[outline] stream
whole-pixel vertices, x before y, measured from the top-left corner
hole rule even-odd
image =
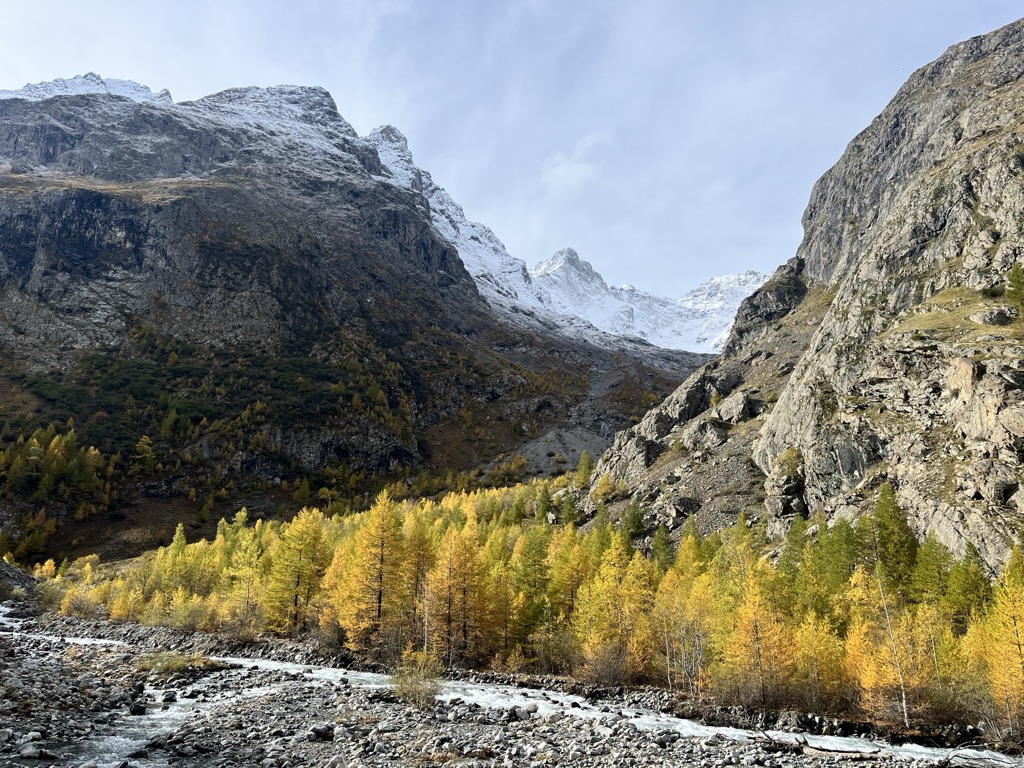
[[[251,697],[279,692],[284,684],[249,686],[226,675],[256,670],[287,674],[289,685],[322,686],[326,685],[379,690],[389,685],[387,676],[323,666],[237,657],[213,657],[217,660],[243,668],[210,673],[200,693],[194,693],[160,705],[163,689],[146,689],[144,695],[152,704],[145,716],[121,717],[77,744],[51,744],[47,747],[61,758],[56,764],[102,768],[128,765],[141,768],[170,766],[167,753],[160,751],[144,754],[139,752],[156,736],[176,731],[194,718],[225,711]],[[627,721],[640,731],[675,732],[685,739],[713,740],[744,745],[766,734],[749,730],[708,726],[648,709],[632,708],[609,702],[593,702],[576,695],[504,685],[455,680],[445,682],[438,699],[447,703],[460,702],[477,706],[484,712],[520,707],[540,718],[571,718],[610,734],[614,725]],[[1022,766],[1021,761],[991,751],[933,748],[909,744],[891,745],[862,738],[822,736],[768,730],[767,735],[779,741],[795,743],[798,739],[813,747],[836,751],[878,753],[903,761],[939,761],[951,756],[953,765]],[[0,631],[25,642],[49,637],[21,632],[22,621],[10,616],[11,608],[0,604]],[[68,644],[125,645],[117,641],[86,638],[63,638]],[[41,765],[40,760],[16,759],[11,765]]]

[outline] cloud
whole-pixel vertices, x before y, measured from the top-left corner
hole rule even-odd
[[[607,136],[597,133],[591,133],[578,140],[569,153],[557,152],[549,156],[543,161],[540,179],[546,195],[550,197],[566,197],[577,193],[595,179],[600,174],[600,159],[594,156],[609,143]]]

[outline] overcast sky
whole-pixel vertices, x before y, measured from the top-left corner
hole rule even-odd
[[[613,284],[629,283],[660,295],[677,296],[713,275],[752,269],[769,271],[792,256],[801,236],[800,218],[814,180],[836,161],[847,143],[879,112],[913,70],[938,57],[948,45],[999,27],[1023,13],[1021,3],[998,0],[733,0],[292,0],[78,2],[7,0],[1,3],[0,89],[93,71],[105,77],[136,80],[156,90],[167,87],[178,102],[238,85],[319,84],[332,92],[341,113],[362,135],[387,122],[407,135],[415,160],[462,204],[470,218],[489,224],[513,255],[533,264],[571,245]]]

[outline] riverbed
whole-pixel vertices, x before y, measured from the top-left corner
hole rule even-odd
[[[0,649],[6,649],[0,675],[8,700],[0,717],[0,765],[58,765],[84,768],[182,766],[272,766],[415,765],[505,765],[512,766],[579,765],[696,766],[760,765],[769,768],[805,768],[834,764],[837,755],[858,755],[910,765],[933,765],[947,760],[954,765],[1020,766],[1021,762],[990,751],[938,749],[907,744],[896,746],[864,738],[836,737],[709,726],[617,700],[593,700],[565,692],[467,680],[445,681],[432,708],[419,712],[395,698],[385,675],[348,670],[336,666],[235,655],[215,657],[225,668],[159,677],[138,672],[139,663],[160,644],[173,642],[174,633],[144,628],[125,629],[82,623],[83,636],[49,634],[38,622],[15,617],[13,605],[0,606]],[[786,744],[820,749],[820,757],[787,750]],[[130,641],[95,634],[129,636]]]

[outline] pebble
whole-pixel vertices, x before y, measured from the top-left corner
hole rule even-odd
[[[597,706],[608,711],[600,717],[541,716],[538,703],[485,708],[455,699],[424,712],[409,708],[388,691],[328,682],[302,673],[251,667],[185,674],[161,681],[135,671],[143,654],[173,645],[177,637],[186,652],[212,640],[185,638],[168,630],[59,619],[54,624],[68,636],[93,634],[127,642],[127,646],[71,646],[53,637],[26,639],[16,633],[0,636],[0,661],[5,662],[4,681],[20,680],[22,687],[6,685],[0,706],[0,765],[8,754],[28,760],[55,760],[58,752],[74,753],[74,745],[93,732],[113,733],[130,718],[138,722],[146,712],[182,700],[216,702],[168,733],[154,734],[143,750],[125,758],[125,766],[142,757],[181,768],[350,768],[375,766],[416,765],[422,768],[493,766],[650,766],[817,768],[836,765],[834,759],[772,752],[757,744],[739,744],[720,737],[693,740],[671,730],[641,730],[628,718],[631,708],[662,709],[667,695],[658,691],[604,691]],[[259,653],[280,653],[279,658],[302,665],[317,664],[318,651],[285,642]],[[546,691],[531,691],[531,698],[546,699]],[[554,681],[537,680],[537,685],[556,687]],[[84,768],[88,763],[60,762]]]

